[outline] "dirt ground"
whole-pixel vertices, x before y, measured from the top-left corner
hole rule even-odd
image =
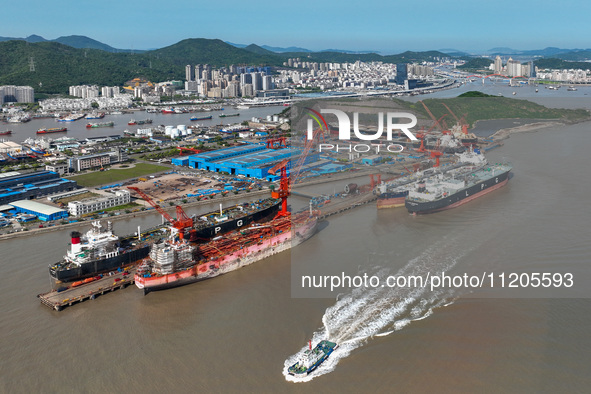
[[[148,177],[146,181],[141,181],[125,186],[132,186],[140,189],[158,203],[170,200],[179,199],[188,194],[197,194],[197,189],[203,189],[218,188],[223,189],[225,183],[208,177],[194,177],[177,174],[168,174],[152,178]],[[135,192],[131,193],[136,197],[140,196],[135,196]],[[141,200],[136,202],[141,204]]]

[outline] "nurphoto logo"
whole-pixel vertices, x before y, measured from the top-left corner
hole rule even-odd
[[[329,150],[356,152],[362,153],[375,149],[379,154],[381,144],[379,140],[384,135],[384,112],[378,113],[378,126],[377,131],[373,134],[361,133],[359,129],[359,112],[353,112],[353,136],[351,132],[351,121],[348,115],[344,111],[333,109],[321,109],[320,113],[310,108],[306,108],[309,112],[310,118],[307,122],[307,140],[314,140],[314,120],[322,130],[328,130],[328,125],[322,114],[331,114],[337,117],[339,130],[338,139],[342,141],[351,141],[353,137],[362,141],[373,141],[379,144],[371,146],[366,144],[351,144],[347,146],[343,146],[331,144],[319,144],[319,152]],[[385,117],[386,119],[386,141],[392,141],[392,137],[393,131],[401,131],[412,141],[416,141],[419,139],[409,130],[417,124],[417,119],[414,114],[403,112],[388,112]],[[395,153],[404,151],[404,147],[399,144],[386,144],[385,148],[388,152]],[[400,123],[404,119],[410,120],[410,122]]]

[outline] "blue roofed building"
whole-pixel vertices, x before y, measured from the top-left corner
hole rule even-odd
[[[41,171],[33,173],[12,175],[4,177],[0,177],[0,204],[7,204],[19,200],[32,199],[63,192],[75,190],[79,187],[76,182],[71,180],[60,178],[58,173],[50,171]]]

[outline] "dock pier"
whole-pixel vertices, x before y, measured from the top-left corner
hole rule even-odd
[[[111,275],[105,274],[102,278],[86,284],[75,287],[71,287],[62,291],[53,290],[47,293],[37,295],[43,305],[55,310],[60,311],[66,307],[88,300],[93,300],[98,296],[116,290],[121,289],[134,284],[135,267],[122,272],[116,272]]]

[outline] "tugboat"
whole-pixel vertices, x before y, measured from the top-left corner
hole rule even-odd
[[[288,368],[288,373],[293,376],[300,377],[306,376],[318,368],[319,365],[323,363],[338,346],[336,343],[324,340],[318,343],[314,349],[312,349],[311,339],[309,342],[309,349],[306,350],[298,362]]]

